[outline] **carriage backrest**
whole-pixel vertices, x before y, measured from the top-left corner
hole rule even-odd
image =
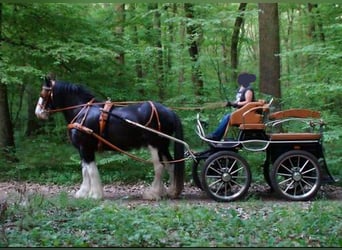
[[[308,109],[289,109],[272,113],[268,117],[269,121],[267,124],[267,129],[268,133],[272,134],[280,132],[282,138],[285,136],[284,131],[289,134],[293,134],[293,137],[296,138],[296,135],[299,139],[299,134],[303,134],[303,130],[307,133],[311,134],[311,136],[320,136],[315,130],[317,123],[322,130],[323,121],[319,120],[321,116],[320,112]],[[278,134],[277,134],[273,136],[277,136],[278,139]],[[302,135],[300,138],[304,138]]]
[[[314,118],[319,119],[321,116],[320,112],[312,110],[306,109],[289,109],[287,110],[280,111],[273,113],[271,113],[268,118],[270,119],[268,120],[278,120],[286,118]]]
[[[263,112],[267,110],[268,110],[269,106],[267,103],[266,105],[264,100],[259,100],[256,102],[252,102],[248,103],[242,107],[232,113],[229,121],[229,125],[236,126],[238,126],[242,124],[263,124]]]

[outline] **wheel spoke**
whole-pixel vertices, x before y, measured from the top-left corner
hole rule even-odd
[[[293,185],[294,181],[290,181],[292,182],[288,185],[287,186],[285,190],[283,191],[287,193],[288,189]]]
[[[313,171],[317,170],[313,167],[313,168],[307,170],[301,173],[303,175],[308,173],[312,171]],[[302,170],[301,169],[301,171],[302,171]]]
[[[311,161],[307,160],[306,161],[300,169],[300,172],[302,172],[306,166],[306,165]]]
[[[303,182],[311,188],[313,187],[313,185],[305,180],[304,179],[300,180]]]
[[[278,173],[279,176],[286,177],[292,177],[292,174],[280,173]]]
[[[219,183],[220,182],[222,181],[219,179],[209,184],[209,186],[210,188]]]
[[[223,158],[223,160],[222,158],[220,162],[219,160],[219,166],[221,173],[224,169],[228,169],[229,165],[229,159],[227,158]]]
[[[228,194],[228,183],[224,183],[224,189],[225,187],[224,194],[226,197]]]
[[[304,179],[317,180],[318,179],[317,176],[302,176],[303,180]]]
[[[212,170],[221,176],[222,174],[222,172],[211,166],[208,168]]]
[[[292,173],[292,171],[283,164],[279,165],[284,168],[285,170],[288,171],[289,173]],[[293,165],[291,164],[291,165]],[[293,166],[292,167],[293,167]]]
[[[242,185],[234,180],[232,178],[231,182],[229,182],[230,184],[232,182],[233,183],[238,186],[241,187]]]
[[[240,176],[234,176],[234,179],[246,179],[246,176],[238,175]]]
[[[221,177],[221,175],[207,175],[208,178],[213,178],[220,179]]]
[[[225,183],[221,182],[215,193],[215,194],[219,194],[218,193],[221,189],[222,185],[225,185],[223,184]]]
[[[229,173],[232,175],[241,170],[242,169],[244,168],[242,167],[240,167],[240,168],[232,172]]]
[[[294,163],[293,163],[291,158],[289,158],[289,161],[290,165],[292,168],[295,167]]]
[[[232,162],[230,169],[229,167],[229,171],[230,173],[235,165],[236,165],[237,161],[238,160],[234,160],[233,164]],[[228,169],[228,164],[227,167]]]
[[[285,184],[286,186],[286,182],[292,181],[292,177],[290,178],[284,179],[283,181],[279,182],[279,185],[281,185]]]

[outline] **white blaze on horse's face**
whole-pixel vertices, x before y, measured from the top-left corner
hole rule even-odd
[[[35,113],[38,119],[40,119],[47,120],[49,116],[49,113],[43,108],[43,104],[44,100],[41,96],[38,101],[35,109]]]

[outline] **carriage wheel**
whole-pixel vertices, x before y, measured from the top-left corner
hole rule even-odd
[[[248,164],[245,159],[238,154],[234,152],[230,151],[220,151],[210,156],[206,161],[203,169],[201,178],[202,182],[203,190],[207,192],[210,197],[217,201],[233,201],[244,196],[246,194],[251,183],[251,172]]]
[[[312,199],[317,193],[321,185],[321,174],[319,164],[317,159],[315,156],[308,152],[300,150],[293,150],[285,153],[278,157],[274,163],[270,174],[272,186],[280,196],[286,199],[296,201],[304,201]]]
[[[196,163],[196,161],[193,162],[192,169],[192,175],[195,185],[202,190],[203,190],[203,187],[201,181],[200,175],[204,166],[205,162],[203,159],[198,159]]]

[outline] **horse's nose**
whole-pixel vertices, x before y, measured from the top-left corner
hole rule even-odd
[[[41,108],[43,107],[42,103],[43,105],[43,98],[40,97],[37,103],[35,110],[35,115],[36,115],[38,119],[42,119],[44,120],[48,119],[48,113],[45,109]]]

